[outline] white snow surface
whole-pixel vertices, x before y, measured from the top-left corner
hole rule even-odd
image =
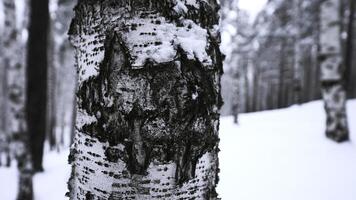
[[[64,196],[67,191],[67,182],[69,178],[71,166],[69,165],[67,160],[69,153],[68,149],[60,152],[61,153],[53,152],[49,152],[47,147],[46,153],[44,157],[44,168],[45,172],[36,174],[33,181],[34,192],[34,196],[35,200],[57,200],[70,199]],[[16,200],[17,185],[18,177],[17,179],[18,172],[16,168],[16,162],[12,162],[11,168],[0,168],[0,200]]]
[[[348,116],[352,142],[337,144],[325,138],[324,133],[325,127],[324,123],[325,117],[322,101],[318,101],[279,110],[239,115],[239,125],[234,125],[232,117],[225,117],[221,119],[220,132],[220,179],[217,190],[222,200],[356,200],[356,147],[354,143],[356,139],[356,100],[350,100],[348,104]],[[64,195],[67,190],[67,182],[70,172],[70,167],[67,163],[68,150],[60,153],[46,151],[44,162],[45,172],[36,175],[34,179],[35,200],[60,200],[67,199]],[[14,163],[10,169],[0,168],[0,200],[15,200],[17,185],[17,171]]]
[[[155,61],[157,63],[166,63],[174,60],[177,53],[177,47],[180,46],[187,54],[188,59],[193,59],[196,57],[203,65],[208,66],[212,64],[212,60],[208,55],[206,51],[207,47],[207,39],[208,35],[207,30],[202,28],[191,20],[182,20],[183,27],[179,27],[175,24],[167,21],[164,17],[152,13],[151,18],[134,18],[126,23],[139,24],[136,30],[131,30],[123,35],[127,46],[133,59],[132,66],[136,68],[142,68],[147,60]],[[182,7],[178,8],[184,10],[184,7]],[[183,6],[178,4],[177,4],[177,6]]]
[[[324,134],[325,126],[325,116],[322,102],[318,101],[275,111],[269,111],[239,115],[239,125],[234,125],[231,117],[221,119],[220,133],[221,141],[220,145],[221,151],[219,155],[221,171],[220,175],[221,179],[218,186],[218,192],[223,200],[352,200],[356,200],[356,148],[355,144],[356,138],[356,100],[348,101],[348,116],[351,133],[351,142],[340,144],[335,143],[325,138]]]

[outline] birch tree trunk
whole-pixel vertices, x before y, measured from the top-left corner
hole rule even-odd
[[[346,112],[346,92],[343,83],[343,63],[341,45],[341,40],[340,36],[341,32],[340,5],[340,0],[324,0],[321,5],[321,14],[320,18],[321,22],[320,48],[319,57],[321,65],[321,73],[322,93],[324,101],[327,118],[326,127],[326,134],[329,138],[338,142],[342,142],[349,139],[348,132],[348,128]]]
[[[5,62],[5,66],[7,70],[8,84],[8,94],[9,102],[8,100],[9,116],[10,138],[9,142],[12,146],[11,151],[14,155],[17,161],[19,173],[19,186],[17,199],[21,200],[26,199],[30,200],[33,198],[32,185],[32,165],[29,144],[29,140],[25,115],[25,68],[21,61],[21,44],[16,26],[16,12],[14,0],[4,0],[5,21],[4,36],[4,48],[7,50],[4,52]]]
[[[71,40],[76,49],[76,58],[79,75],[76,133],[69,160],[72,165],[72,173],[68,186],[70,199],[217,199],[215,188],[218,180],[218,145],[219,109],[221,105],[220,88],[220,76],[222,72],[222,57],[219,50],[220,36],[218,30],[218,6],[216,1],[195,0],[191,1],[169,0],[158,1],[154,0],[80,0],[75,10],[76,15],[72,22],[70,33]]]

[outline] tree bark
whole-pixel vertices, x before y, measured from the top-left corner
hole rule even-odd
[[[195,0],[190,2],[166,0],[162,1],[144,0],[80,0],[75,10],[76,15],[72,22],[70,33],[71,40],[76,49],[76,60],[79,73],[79,83],[78,88],[76,134],[69,159],[72,164],[72,173],[68,186],[70,199],[185,199],[189,198],[202,199],[217,199],[215,188],[218,180],[218,143],[219,109],[222,104],[220,94],[220,76],[222,72],[222,56],[219,50],[220,35],[217,29],[218,19],[218,5],[216,1]]]
[[[321,63],[321,75],[322,93],[324,101],[327,118],[326,127],[326,136],[337,142],[342,142],[349,139],[346,111],[346,92],[343,83],[343,59],[341,47],[341,22],[339,10],[340,6],[340,0],[326,0],[321,3],[321,17],[320,15],[321,25],[320,46],[319,59]]]
[[[31,138],[31,148],[33,163],[33,165],[35,172],[39,171],[43,171],[42,161],[43,157],[43,149],[46,132],[46,128],[47,86],[47,52],[49,17],[48,4],[48,0],[31,0],[30,6],[31,8],[29,30],[27,62],[27,102],[26,111],[29,130]]]

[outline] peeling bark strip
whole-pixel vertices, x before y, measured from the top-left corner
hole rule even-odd
[[[219,50],[220,36],[217,29],[218,19],[218,6],[215,0],[163,0],[159,1],[147,0],[80,0],[75,10],[76,15],[72,22],[69,35],[76,50],[76,58],[79,75],[79,83],[77,95],[77,113],[76,134],[69,159],[72,164],[72,175],[69,181],[69,197],[73,199],[217,199],[215,188],[218,180],[218,143],[219,109],[222,103],[220,95],[220,78],[222,71],[222,57]]]
[[[349,139],[346,112],[346,92],[343,83],[343,65],[340,34],[341,36],[341,19],[339,11],[341,2],[338,0],[325,0],[321,5],[321,25],[320,48],[321,75],[322,89],[322,93],[325,105],[326,115],[327,113],[326,135],[334,141],[341,142]]]

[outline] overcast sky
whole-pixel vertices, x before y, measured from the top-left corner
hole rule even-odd
[[[247,10],[250,14],[251,20],[253,20],[261,9],[262,9],[265,4],[266,4],[267,0],[239,0],[239,5],[240,9],[242,9]]]

